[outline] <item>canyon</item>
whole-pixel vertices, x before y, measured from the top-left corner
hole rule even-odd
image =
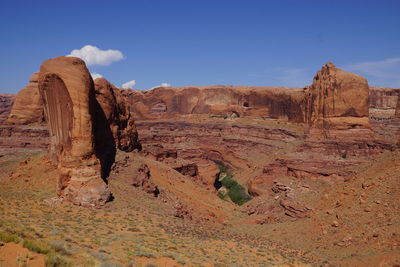
[[[150,217],[161,224],[165,220],[174,226],[162,225],[172,233],[179,228],[174,219],[184,221],[183,228],[193,230],[201,225],[208,229],[199,234],[214,236],[213,228],[230,238],[236,234],[253,236],[249,242],[273,242],[280,252],[297,251],[296,260],[314,265],[329,263],[335,265],[362,265],[367,260],[377,263],[399,264],[399,237],[393,234],[399,226],[399,202],[394,196],[398,194],[399,163],[398,146],[400,139],[400,89],[371,87],[364,77],[338,69],[333,63],[328,63],[319,70],[309,86],[301,88],[238,86],[160,87],[144,91],[118,88],[104,78],[92,79],[83,60],[71,57],[57,57],[43,62],[38,73],[33,74],[26,87],[16,95],[1,95],[0,100],[0,159],[17,157],[18,153],[40,153],[20,162],[20,169],[4,169],[0,181],[11,190],[17,190],[13,183],[20,184],[26,175],[27,168],[43,168],[52,175],[46,178],[56,192],[41,201],[52,207],[91,207],[99,214],[105,210],[111,213],[129,204],[141,210],[141,205],[154,212]],[[40,181],[40,177],[26,180],[35,189],[34,181]],[[349,253],[358,254],[352,259],[347,258]],[[299,242],[309,236],[311,241]],[[29,162],[40,162],[38,167]],[[298,231],[299,224],[305,231]],[[306,253],[305,249],[316,253]]]

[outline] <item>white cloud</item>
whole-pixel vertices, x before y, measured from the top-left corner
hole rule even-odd
[[[361,73],[377,77],[386,78],[393,78],[395,77],[400,78],[400,57],[394,57],[396,58],[391,58],[379,61],[371,61],[345,65],[343,68],[352,71],[357,71]]]
[[[136,84],[136,80],[132,80],[130,81],[129,81],[121,85],[122,88],[127,89],[133,89],[133,88]]]
[[[110,50],[102,50],[94,46],[90,45],[86,45],[80,49],[76,49],[72,50],[68,56],[78,57],[82,59],[86,62],[87,65],[109,65],[114,62],[122,60],[124,57],[121,51],[109,49]]]
[[[162,83],[159,85],[155,86],[151,88],[150,89],[150,90],[155,88],[164,87],[171,87],[171,84],[169,83],[164,83],[166,82]]]
[[[93,73],[90,73],[92,77],[93,80],[97,80],[95,79],[100,78],[104,77],[100,74],[96,72],[91,72]]]
[[[369,61],[350,64],[341,67],[345,70],[355,72],[362,75],[366,77],[369,83],[377,86],[400,87],[400,57],[394,57],[388,59],[377,61]]]

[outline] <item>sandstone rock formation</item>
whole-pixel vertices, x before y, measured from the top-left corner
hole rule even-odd
[[[130,100],[133,116],[138,120],[142,120],[166,118],[171,118],[191,114],[198,114],[219,115],[228,117],[251,116],[265,118],[276,118],[284,119],[295,122],[303,122],[303,112],[300,105],[303,97],[303,89],[299,88],[267,87],[223,86],[205,86],[207,87],[156,88],[149,91],[142,91],[124,90],[123,95]]]
[[[57,191],[60,196],[76,204],[84,206],[101,206],[110,198],[110,191],[102,178],[100,161],[95,154],[95,146],[94,129],[99,126],[93,124],[93,116],[95,112],[95,94],[94,85],[89,72],[81,59],[70,57],[58,57],[46,61],[41,65],[39,76],[39,89],[44,105],[45,116],[49,126],[50,136],[50,154],[52,159],[58,163],[59,174]]]
[[[306,114],[305,121],[311,124],[330,118],[341,117],[368,117],[368,110],[369,106],[368,102],[369,96],[369,87],[366,79],[356,74],[346,72],[340,69],[336,68],[334,64],[329,62],[321,68],[323,70],[318,71],[307,93],[306,98],[307,103],[306,107]]]
[[[6,123],[23,124],[40,123],[44,121],[44,117],[42,101],[39,93],[38,84],[38,73],[34,73],[31,77],[27,86],[23,89],[17,94],[9,116]]]
[[[395,124],[399,126],[398,129],[397,134],[396,132],[397,138],[397,144],[400,148],[400,94],[397,100],[397,102],[395,114]]]
[[[1,94],[0,97],[0,122],[2,122],[8,118],[10,111],[15,99],[15,96],[10,94]]]
[[[396,107],[395,116],[396,118],[400,118],[400,94],[397,99],[397,103]]]
[[[103,78],[99,78],[94,81],[96,100],[100,105],[102,113],[103,112],[111,130],[115,143],[119,149],[128,152],[132,151],[140,146],[137,140],[138,138],[133,116],[131,114],[128,106],[124,98],[120,95],[120,90]]]
[[[400,89],[381,87],[372,87],[371,85],[370,90],[369,98],[370,100],[370,108],[385,109],[395,109],[396,107],[398,97],[400,94]]]
[[[50,154],[52,159],[57,162],[60,174],[58,184],[58,195],[76,204],[86,206],[101,206],[110,198],[111,194],[105,183],[115,159],[116,148],[128,152],[140,147],[134,121],[124,100],[119,94],[119,90],[104,79],[97,79],[95,84],[83,61],[77,58],[69,57],[58,57],[46,61],[42,64],[39,75],[39,89],[44,108],[45,116],[50,130]]]

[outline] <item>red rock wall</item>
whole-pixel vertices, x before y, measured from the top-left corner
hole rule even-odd
[[[120,90],[103,78],[97,78],[94,83],[95,87],[96,99],[100,106],[99,111],[104,115],[114,139],[117,148],[123,151],[129,152],[139,147],[137,131],[135,126],[134,119],[130,112],[127,104],[125,103],[126,99],[121,96]],[[98,119],[103,116],[99,114],[94,118]]]
[[[396,107],[397,101],[400,94],[400,89],[390,88],[374,87],[370,87],[370,108],[387,109],[395,109]]]
[[[303,89],[293,89],[273,87],[240,87],[218,86],[209,86],[207,87],[158,88],[147,91],[140,91],[124,90],[122,94],[130,100],[132,114],[136,119],[143,120],[165,118],[171,118],[182,115],[193,114],[225,115],[229,116],[233,114],[240,116],[251,116],[269,118],[284,118],[291,121],[302,122],[304,117],[301,106],[303,94]]]
[[[0,123],[7,119],[11,110],[13,104],[15,99],[15,95],[7,94],[3,94],[1,95],[0,96]]]

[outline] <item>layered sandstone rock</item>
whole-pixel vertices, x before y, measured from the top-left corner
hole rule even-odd
[[[38,73],[34,73],[31,77],[27,86],[18,93],[16,97],[9,116],[6,123],[19,124],[23,124],[40,123],[44,121],[43,104],[39,93],[38,82]]]
[[[336,68],[334,64],[329,62],[321,68],[323,70],[318,71],[307,93],[306,98],[307,103],[306,110],[306,121],[312,124],[316,122],[321,121],[327,118],[344,117],[368,117],[368,110],[369,106],[368,102],[369,96],[369,88],[368,83],[365,78],[353,73],[346,72],[340,69]]]
[[[399,97],[397,99],[397,103],[396,107],[395,116],[396,118],[400,118],[400,94]]]
[[[0,96],[0,122],[2,122],[8,118],[10,111],[15,99],[15,95],[9,94],[3,94],[1,95]]]
[[[397,102],[395,114],[395,124],[398,125],[398,129],[396,134],[397,138],[397,144],[400,148],[400,95],[397,100]]]
[[[301,107],[303,96],[303,89],[299,88],[267,87],[223,86],[208,86],[204,87],[156,88],[149,91],[142,91],[124,90],[123,95],[131,102],[131,110],[135,118],[139,120],[146,120],[178,117],[182,115],[199,114],[219,115],[228,117],[251,116],[265,118],[279,118],[297,122],[303,122],[303,111]]]
[[[59,174],[58,183],[58,195],[76,204],[84,206],[101,206],[110,198],[110,192],[106,184],[101,178],[102,174],[100,162],[95,153],[95,147],[94,128],[99,127],[93,123],[93,116],[96,112],[96,103],[94,85],[89,72],[81,59],[70,57],[58,57],[46,61],[41,65],[39,76],[39,89],[44,105],[45,116],[49,126],[50,136],[50,154],[52,159],[58,163]]]
[[[120,94],[120,90],[103,78],[97,78],[94,82],[96,97],[97,102],[98,102],[105,117],[112,133],[115,143],[120,150],[130,152],[139,147],[137,131],[134,123],[134,119],[129,110],[129,107],[125,100]]]
[[[383,109],[395,109],[396,107],[398,97],[400,94],[400,89],[381,87],[370,87],[370,99],[369,104],[370,102],[370,108]]]
[[[369,125],[368,117],[369,113],[369,88],[368,83],[365,78],[353,73],[346,72],[335,67],[334,63],[326,63],[316,75],[311,86],[305,91],[304,102],[304,112],[305,116],[304,121],[310,125],[312,130],[319,132],[318,135],[329,136],[339,138],[343,130],[354,129],[361,129],[361,135],[368,134],[372,134],[368,131]]]

